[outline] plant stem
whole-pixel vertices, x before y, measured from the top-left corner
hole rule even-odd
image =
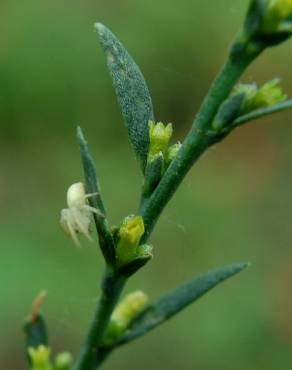
[[[240,77],[246,68],[255,57],[255,55],[248,56],[242,53],[241,58],[229,58],[223,69],[214,82],[209,92],[202,105],[198,115],[195,119],[192,127],[175,159],[173,161],[166,172],[159,185],[148,200],[143,201],[140,208],[140,212],[143,217],[145,225],[145,232],[140,243],[146,242],[162,211],[175,192],[192,165],[209,146],[218,140],[218,134],[210,131],[210,127],[217,111],[222,102],[227,98],[233,87]],[[97,369],[108,355],[101,348],[102,340],[106,331],[111,315],[116,305],[127,279],[116,272],[111,270],[107,270],[105,276],[102,287],[102,294],[97,311],[78,361],[73,370],[90,370]]]
[[[102,285],[102,292],[95,316],[90,328],[76,365],[75,364],[74,370],[92,370],[97,368],[99,355],[98,351],[108,325],[112,313],[120,296],[127,279],[127,278],[114,271],[107,269],[105,273]]]
[[[241,58],[229,58],[218,76],[213,83],[205,99],[189,133],[186,138],[180,150],[163,177],[160,183],[149,199],[142,205],[140,212],[144,219],[145,227],[145,232],[142,242],[147,240],[161,213],[172,196],[193,164],[207,148],[215,141],[215,137],[210,136],[208,131],[215,115],[222,102],[227,98],[235,84],[247,67],[255,57],[255,55],[249,56],[243,54]]]

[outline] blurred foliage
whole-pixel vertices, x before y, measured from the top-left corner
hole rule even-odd
[[[76,249],[58,227],[59,210],[65,206],[65,191],[70,184],[81,179],[82,173],[75,133],[76,124],[81,124],[96,160],[111,222],[117,225],[125,215],[136,211],[141,184],[138,166],[130,147],[103,57],[93,27],[94,21],[102,21],[116,33],[137,61],[144,73],[152,93],[157,120],[174,123],[177,139],[183,138],[213,77],[225,58],[227,47],[241,24],[248,1],[221,0],[215,3],[198,0],[167,1],[91,0],[69,2],[64,0],[36,1],[2,0],[0,18],[0,126],[0,225],[1,255],[0,259],[1,327],[0,370],[23,369],[25,364],[21,326],[24,315],[29,312],[32,299],[43,287],[49,291],[45,312],[50,329],[51,341],[55,350],[78,350],[92,315],[98,294],[97,285],[103,267],[98,249],[84,240],[82,249]],[[142,339],[116,352],[104,369],[136,369],[139,360],[139,369],[164,369],[237,370],[280,370],[290,368],[292,344],[292,300],[290,292],[292,250],[291,245],[292,182],[291,111],[239,129],[224,142],[208,152],[191,172],[164,214],[152,238],[155,249],[155,259],[134,278],[127,290],[141,288],[154,298],[188,278],[218,265],[243,260],[253,261],[253,265],[248,271],[215,290],[181,315]],[[243,82],[263,82],[274,77],[282,78],[285,91],[292,97],[291,63],[292,59],[290,42],[280,47],[267,51],[248,71]]]

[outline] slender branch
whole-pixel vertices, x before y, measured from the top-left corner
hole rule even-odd
[[[140,211],[143,217],[146,228],[143,241],[147,239],[151,232],[161,212],[174,193],[188,171],[193,164],[214,140],[214,136],[208,135],[208,129],[222,101],[228,96],[234,85],[250,62],[251,58],[244,58],[235,62],[229,59],[222,71],[212,86],[209,93],[204,101],[199,114],[195,120],[193,126],[177,156],[167,171],[160,184],[148,201],[144,202]],[[125,278],[120,281],[121,277],[115,276],[110,276],[110,278],[106,277],[107,282],[106,288],[103,292],[96,315],[89,332],[78,362],[73,370],[87,370],[96,369],[102,363],[106,356],[99,347],[101,343],[112,313],[125,283]]]
[[[258,119],[268,115],[280,112],[287,109],[292,108],[292,99],[279,103],[267,108],[264,108],[258,109],[245,115],[239,117],[233,122],[232,126],[236,127],[246,123],[250,121]]]
[[[216,141],[216,137],[208,134],[208,130],[221,103],[225,100],[240,77],[247,67],[256,56],[248,56],[244,55],[240,58],[235,59],[229,58],[223,69],[213,83],[205,99],[189,133],[186,138],[180,150],[165,174],[160,183],[148,201],[144,202],[140,212],[144,219],[145,225],[145,233],[142,242],[145,242],[148,238],[162,211],[175,192],[187,173],[194,163],[209,146]]]
[[[249,263],[238,263],[232,265],[221,267],[196,277],[186,282],[172,290],[144,309],[136,319],[131,324],[127,331],[111,345],[103,347],[100,351],[99,364],[100,366],[104,362],[111,352],[117,348],[141,337],[173,317],[188,306],[192,304],[216,286],[220,284],[249,266]]]
[[[258,55],[242,55],[241,58],[229,58],[222,71],[215,80],[208,93],[194,122],[192,127],[183,144],[179,152],[165,174],[159,185],[149,199],[142,203],[140,212],[144,219],[145,227],[145,232],[141,244],[147,240],[162,211],[175,192],[189,170],[207,148],[215,142],[220,141],[220,135],[216,132],[210,130],[213,119],[221,103],[225,100],[240,77],[250,63]],[[102,288],[102,294],[95,317],[90,329],[86,340],[78,361],[73,370],[91,370],[96,369],[100,366],[110,352],[105,352],[101,345],[106,330],[112,313],[116,305],[127,279],[116,272],[107,270]],[[247,115],[238,118],[234,123],[234,127],[238,126],[251,120],[292,107],[292,101],[288,101],[269,108],[258,110]]]
[[[99,348],[102,341],[110,319],[112,313],[120,296],[127,279],[123,276],[115,272],[107,270],[103,280],[101,297],[99,302],[96,314],[90,328],[85,342],[82,349],[78,361],[72,370],[92,370],[97,368],[99,356]]]

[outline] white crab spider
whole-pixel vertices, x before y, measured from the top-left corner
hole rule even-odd
[[[77,246],[80,246],[80,243],[77,237],[77,232],[84,234],[88,240],[92,241],[92,238],[90,234],[91,213],[93,213],[101,215],[100,211],[92,207],[88,204],[87,199],[97,194],[97,193],[90,194],[86,194],[83,182],[73,183],[68,189],[67,194],[67,202],[68,208],[61,210],[60,224],[62,228],[72,239]]]

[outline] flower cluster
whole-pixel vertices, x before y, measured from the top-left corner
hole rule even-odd
[[[288,37],[292,35],[292,0],[252,0],[247,16],[244,29],[245,36],[254,44],[259,44],[263,47],[273,46],[285,41]]]

